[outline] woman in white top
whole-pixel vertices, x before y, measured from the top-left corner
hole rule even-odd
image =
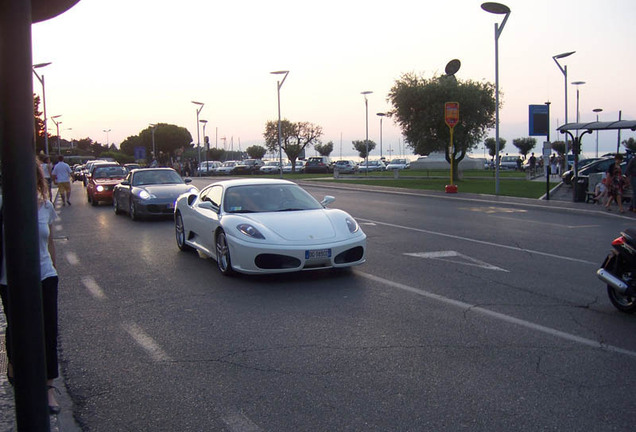
[[[56,260],[54,244],[51,235],[51,226],[57,216],[49,195],[47,182],[44,176],[41,165],[36,160],[36,183],[38,203],[39,249],[43,308],[45,348],[47,371],[48,401],[50,413],[55,414],[60,413],[60,407],[55,397],[56,389],[53,385],[54,379],[58,377],[57,339],[58,327],[58,309],[57,305],[58,287],[58,277],[56,269]],[[2,271],[0,279],[0,294],[2,298],[3,308],[7,319],[6,340],[7,355],[9,363],[7,370],[9,381],[13,381],[11,333],[11,318],[8,306],[8,292],[6,272],[6,249],[2,244],[3,250]]]
[[[52,201],[52,181],[51,172],[53,167],[49,156],[44,156],[43,161],[41,164],[41,166],[43,173],[44,177],[48,184],[49,197]]]

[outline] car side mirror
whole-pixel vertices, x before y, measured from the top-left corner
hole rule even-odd
[[[202,209],[209,210],[216,212],[218,212],[218,207],[213,204],[212,202],[208,201],[203,201],[198,204],[198,207]]]
[[[335,202],[335,197],[327,195],[328,196],[325,196],[321,202],[321,205],[326,206],[327,206],[332,203]]]
[[[129,186],[130,184],[131,183],[127,180],[125,180],[120,183],[122,185]]]
[[[187,184],[192,182],[192,179],[190,178],[184,178],[184,182]]]

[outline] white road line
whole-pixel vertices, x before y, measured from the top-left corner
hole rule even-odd
[[[456,300],[423,290],[386,279],[357,270],[354,270],[355,274],[370,280],[395,288],[422,296],[464,310],[496,319],[565,340],[605,351],[623,354],[632,357],[636,358],[636,352],[611,345],[607,345],[601,342],[581,337],[544,326],[517,318],[501,313],[489,310],[479,306]]]
[[[221,417],[222,421],[227,425],[230,431],[235,432],[263,432],[263,430],[255,424],[248,418],[242,413],[238,412],[229,412]]]
[[[134,323],[129,322],[122,324],[123,329],[129,334],[140,347],[144,349],[153,360],[159,362],[163,362],[172,361],[171,357],[147,334],[139,326]]]
[[[557,259],[586,264],[598,265],[598,262],[593,262],[585,260],[554,254],[538,251],[506,245],[454,235],[411,227],[365,219],[357,218],[358,221],[370,222],[378,225],[382,225],[402,229],[419,232],[432,235],[466,241],[489,246],[502,248],[521,252],[539,255]]]
[[[74,252],[68,252],[66,255],[67,262],[71,265],[73,265],[74,266],[79,264],[79,260],[77,256]]]
[[[103,300],[107,299],[107,298],[103,291],[94,279],[90,276],[85,276],[81,278],[81,281],[86,288],[87,288],[89,292],[95,299],[99,300]]]

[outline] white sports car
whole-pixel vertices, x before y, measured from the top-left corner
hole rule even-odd
[[[327,195],[321,203],[294,182],[277,179],[236,179],[216,182],[204,188],[200,192],[183,194],[177,200],[175,208],[175,229],[177,245],[182,251],[195,249],[215,259],[219,270],[226,275],[236,272],[250,274],[279,273],[313,269],[348,267],[364,263],[366,258],[366,236],[357,223],[349,214],[341,210],[325,208],[336,199]]]

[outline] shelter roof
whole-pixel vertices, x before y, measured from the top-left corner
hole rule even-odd
[[[601,130],[610,130],[629,129],[636,132],[636,120],[616,120],[618,121],[600,122],[574,123],[568,123],[561,126],[557,129],[562,132],[566,131],[575,130],[586,130],[590,131]]]

